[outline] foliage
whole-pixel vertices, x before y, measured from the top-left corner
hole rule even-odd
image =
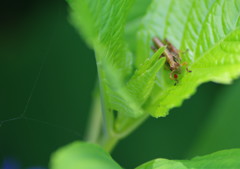
[[[56,152],[53,156],[51,165],[52,169],[66,169],[64,168],[73,169],[86,169],[84,168],[93,169],[103,168],[106,169],[122,169],[116,162],[115,163],[108,153],[104,152],[102,148],[97,145],[87,143],[79,142],[75,142],[62,148]],[[233,168],[239,168],[240,166],[239,156],[240,156],[240,149],[231,149],[229,150],[225,150],[221,151],[208,155],[194,158],[190,160],[180,160],[182,161],[177,160],[157,159],[153,160],[142,165],[135,169],[188,169],[192,168],[197,169],[204,169],[208,168],[209,169],[216,168],[220,169]]]
[[[180,105],[183,99],[187,98],[195,91],[197,86],[204,82],[211,81],[223,83],[228,83],[239,75],[239,41],[239,1],[210,0],[198,1],[164,1],[154,0],[149,7],[145,16],[139,23],[134,44],[134,50],[129,49],[128,39],[124,42],[124,30],[126,22],[126,15],[132,2],[130,1],[108,1],[107,3],[95,1],[80,1],[73,0],[69,1],[70,6],[71,4],[73,23],[89,43],[95,50],[100,73],[104,74],[100,81],[104,81],[104,89],[107,94],[107,101],[106,106],[119,112],[131,116],[138,116],[142,115],[141,106],[135,99],[139,96],[130,89],[125,91],[124,88],[135,71],[139,68],[152,53],[150,48],[151,44],[151,38],[155,36],[168,39],[178,48],[182,51],[188,50],[189,52],[182,56],[183,61],[188,62],[189,67],[194,73],[189,73],[183,72],[180,82],[176,87],[169,79],[169,71],[161,70],[157,78],[154,89],[148,101],[144,106],[144,110],[157,117],[166,115],[170,108]],[[140,85],[144,86],[144,80],[136,82]],[[131,25],[135,21],[128,20],[127,26]],[[112,77],[119,83],[109,82]],[[133,11],[146,10],[133,8]],[[148,95],[143,93],[144,97],[148,98]],[[129,101],[126,106],[126,101]]]
[[[124,0],[120,1],[116,0],[103,1],[97,0],[68,0],[71,10],[71,20],[73,24],[88,44],[95,52],[98,71],[103,114],[104,122],[103,120],[104,127],[103,132],[96,141],[109,151],[113,148],[117,141],[127,135],[143,121],[150,114],[155,117],[166,116],[171,108],[181,105],[184,99],[189,98],[200,84],[210,81],[227,84],[240,75],[240,22],[239,18],[240,10],[240,0],[204,0],[200,1],[196,0],[173,0],[169,1],[159,0],[154,0],[141,6],[142,1]],[[200,167],[204,165],[218,168],[218,164],[225,168],[236,165],[238,150],[230,150],[207,156],[196,158],[190,161],[173,161],[164,159],[154,160],[137,168],[175,168]],[[177,85],[169,78],[170,70],[164,67],[165,59],[159,58],[165,49],[164,46],[154,53],[151,49],[152,43],[152,38],[157,36],[162,39],[166,38],[181,51],[180,55],[182,59],[182,63],[188,63],[188,66],[192,73],[186,72],[183,66],[179,82]],[[54,156],[54,165],[61,166],[66,161],[57,159],[65,157],[70,160],[75,158],[78,148],[74,149],[73,154],[70,146],[70,151],[60,151],[60,157]],[[79,149],[84,147],[83,143],[77,143],[81,145]],[[91,149],[91,145],[86,145]],[[231,162],[228,166],[229,158]],[[70,164],[67,160],[65,164]],[[199,167],[199,161],[202,162]],[[184,54],[187,49],[189,51]]]
[[[154,93],[151,97],[150,103],[147,107],[150,113],[155,116],[165,116],[170,108],[180,105],[183,99],[187,98],[195,91],[197,86],[203,82],[212,81],[222,83],[229,83],[231,80],[239,75],[239,38],[240,32],[239,28],[240,24],[239,19],[239,1],[210,0],[198,1],[171,1],[173,2],[167,1],[164,4],[156,0],[154,0],[151,5],[140,29],[138,38],[139,44],[138,49],[144,50],[139,53],[150,53],[149,48],[143,46],[149,46],[151,37],[156,36],[166,38],[182,51],[189,50],[188,54],[183,56],[182,59],[187,62],[192,73],[183,73],[179,85],[174,86],[169,82],[168,71],[162,71],[162,76],[159,77]],[[144,60],[146,56],[144,55],[138,55],[138,60]]]

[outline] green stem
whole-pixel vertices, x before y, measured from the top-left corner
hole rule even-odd
[[[118,121],[115,123],[121,123],[121,128],[116,128],[116,132],[119,138],[121,138],[121,139],[127,136],[131,133],[145,121],[149,116],[150,115],[146,114],[145,115],[138,117],[140,118],[135,118],[125,117],[125,120],[123,121]]]
[[[114,148],[118,142],[119,142],[120,138],[114,135],[111,136],[106,138],[104,138],[100,141],[100,145],[104,148],[104,150],[110,153],[111,153]]]
[[[93,100],[91,111],[89,119],[85,137],[86,141],[94,143],[97,143],[97,141],[99,137],[101,130],[102,120],[101,103],[99,93],[96,88],[94,93]]]
[[[133,118],[126,117],[124,121],[115,121],[115,123],[121,123],[121,128],[117,130],[112,130],[106,134],[107,133],[102,132],[102,121],[101,102],[99,94],[97,92],[94,97],[91,114],[90,115],[89,121],[86,134],[86,140],[89,142],[95,143],[101,145],[106,151],[110,153],[119,141],[127,136],[131,133],[147,119],[148,115],[145,115],[138,118],[137,119]]]
[[[90,118],[92,119],[89,124],[90,131],[89,138],[93,138],[96,143],[101,145],[108,151],[110,151],[115,144],[116,144],[117,140],[115,137],[112,137],[114,120],[113,115],[109,109],[107,104],[107,100],[106,87],[103,81],[104,78],[105,80],[105,75],[103,70],[103,66],[100,58],[98,53],[95,53],[97,65],[98,74],[99,86],[100,95],[99,98],[100,102],[98,107],[98,111],[96,108],[92,114],[92,116],[96,117]],[[100,118],[102,122],[102,126],[96,125],[94,124],[94,120],[99,121]],[[100,109],[102,113],[101,117],[98,115],[96,116],[95,115],[97,110],[99,113]],[[94,130],[98,130],[95,133]],[[100,107],[101,104],[101,109]]]
[[[132,118],[126,117],[126,119],[121,129],[122,130],[116,131],[113,133],[109,133],[111,134],[107,136],[109,137],[105,137],[101,139],[100,144],[106,151],[110,153],[119,141],[127,136],[131,133],[146,120],[149,116],[150,115],[146,114],[138,118]],[[116,124],[116,121],[115,122]]]
[[[97,67],[98,73],[99,85],[101,100],[103,123],[103,134],[107,135],[106,136],[106,137],[110,137],[108,135],[112,132],[113,124],[113,119],[114,121],[113,115],[109,109],[107,102],[108,94],[107,96],[106,89],[106,84],[104,84],[103,79],[105,79],[105,75],[103,69],[103,65],[99,58],[98,54],[96,54]]]

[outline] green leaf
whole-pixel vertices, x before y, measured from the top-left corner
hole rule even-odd
[[[158,51],[154,53],[154,54],[151,59],[146,59],[144,63],[136,70],[134,74],[131,78],[127,84],[127,88],[130,94],[134,97],[138,104],[142,105],[145,102],[149,95],[155,83],[156,76],[160,69],[161,68],[162,68],[166,60],[165,58],[161,58],[160,60],[160,57],[166,48],[165,47],[161,47],[163,48],[158,49]]]
[[[137,169],[235,169],[240,168],[240,149],[231,149],[229,150],[225,150],[217,152],[212,154],[199,157],[196,157],[190,160],[183,160],[179,161],[177,160],[157,159],[146,163],[136,168]]]
[[[157,36],[162,39],[166,38],[178,48],[182,51],[189,50],[189,53],[181,55],[183,62],[187,62],[190,70],[192,70],[192,73],[183,72],[179,79],[180,81],[175,87],[169,78],[170,71],[161,70],[156,84],[149,100],[144,109],[156,117],[166,116],[171,108],[178,106],[180,106],[183,100],[189,98],[195,91],[198,85],[208,81],[229,84],[234,79],[238,77],[240,73],[240,21],[239,17],[240,13],[240,0],[204,0],[200,1],[196,0],[173,0],[169,1],[159,0],[154,0],[149,8],[147,13],[142,22],[138,35],[137,57],[135,65],[138,67],[151,53],[151,49],[145,46],[151,46],[151,41],[152,37]]]
[[[122,169],[111,157],[108,153],[105,152],[102,148],[97,145],[88,143],[80,142],[74,142],[62,148],[61,148],[53,154],[51,159],[50,166],[51,169]]]

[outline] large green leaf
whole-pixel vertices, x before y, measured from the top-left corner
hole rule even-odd
[[[105,152],[102,148],[97,145],[88,143],[80,142],[74,142],[60,149],[56,152],[53,155],[51,159],[50,168],[53,169],[122,169],[111,157],[108,153]]]
[[[137,169],[236,169],[240,168],[240,149],[232,149],[230,150],[225,150],[214,153],[209,155],[198,157],[196,157],[190,160],[184,160],[178,161],[163,159],[157,159],[146,163],[136,168]]]
[[[182,0],[181,1],[177,0],[166,1],[162,0],[154,0],[149,8],[147,13],[142,22],[138,35],[137,57],[135,65],[138,67],[151,53],[150,46],[152,37],[157,36],[161,38],[166,38],[182,51],[189,50],[187,54],[182,55],[183,62],[187,62],[192,73],[183,72],[180,77],[180,81],[175,87],[169,79],[169,71],[161,70],[159,77],[150,98],[144,109],[156,117],[167,115],[169,109],[180,105],[184,99],[189,98],[195,91],[198,85],[205,82],[210,81],[221,83],[230,83],[232,79],[238,77],[240,73],[240,21],[239,17],[240,13],[240,0]]]
[[[127,87],[128,91],[135,99],[139,105],[141,105],[145,102],[149,95],[151,91],[155,81],[156,75],[163,66],[163,65],[165,62],[165,58],[160,58],[161,55],[165,49],[165,47],[161,47],[156,53],[155,52],[151,59],[146,59],[144,63],[137,69],[129,81],[128,80]]]

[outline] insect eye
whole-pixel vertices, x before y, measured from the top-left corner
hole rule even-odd
[[[178,75],[176,74],[174,74],[174,78],[177,79],[178,77]]]

